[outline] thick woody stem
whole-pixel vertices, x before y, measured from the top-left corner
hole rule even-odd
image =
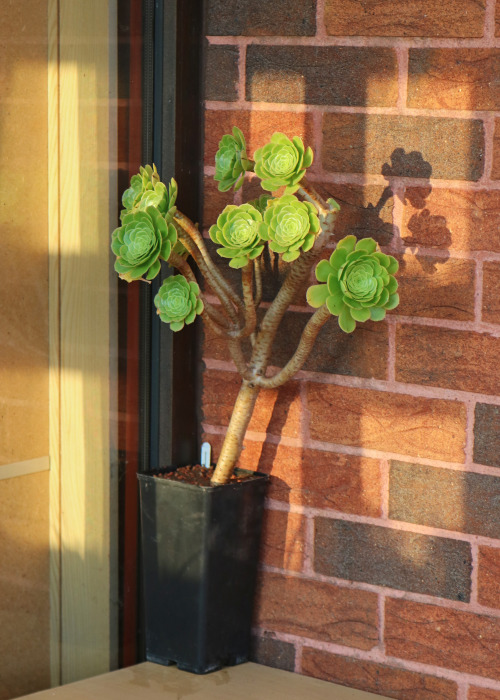
[[[242,283],[243,297],[245,308],[245,323],[244,327],[239,334],[239,338],[247,337],[252,334],[256,326],[256,311],[253,294],[253,265],[249,263],[244,267],[242,269]]]
[[[237,369],[239,373],[242,377],[244,379],[250,380],[250,375],[248,370],[248,366],[241,348],[241,341],[238,339],[228,339],[227,342],[229,351]]]
[[[258,308],[262,300],[262,275],[260,263],[259,258],[254,261],[254,267],[255,289],[255,308]]]
[[[260,388],[275,388],[282,385],[294,376],[297,371],[300,370],[304,363],[307,359],[312,349],[317,336],[322,327],[331,316],[325,304],[317,310],[311,317],[303,330],[299,344],[294,354],[287,364],[278,372],[272,377],[257,376],[254,381]]]
[[[244,379],[234,406],[230,422],[219,458],[211,482],[214,485],[221,485],[227,483],[234,469],[235,464],[242,450],[244,437],[253,412],[259,389],[255,384]]]

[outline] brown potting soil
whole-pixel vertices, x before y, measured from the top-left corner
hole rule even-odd
[[[177,481],[202,486],[210,486],[210,481],[215,469],[214,467],[206,468],[198,464],[196,465],[190,465],[178,468],[174,471],[154,473],[154,475],[160,478]],[[254,472],[234,473],[230,476],[230,483],[238,483],[253,478]]]

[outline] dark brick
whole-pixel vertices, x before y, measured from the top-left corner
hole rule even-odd
[[[493,160],[491,177],[496,180],[500,179],[500,119],[496,118],[495,121],[495,128],[493,140]]]
[[[387,161],[403,149],[408,155],[398,175],[429,178],[429,163],[432,170],[432,177],[438,178],[476,181],[482,176],[484,164],[484,129],[482,121],[477,119],[460,119],[427,117],[328,113],[323,116],[323,149],[322,158],[325,169],[335,172],[379,173],[388,171]],[[419,156],[420,163],[415,159],[414,152]]]
[[[298,0],[292,3],[288,0],[274,0],[271,10],[268,0],[208,0],[206,14],[206,30],[208,35],[255,36],[314,36],[316,29],[316,0]]]
[[[396,381],[495,395],[500,394],[500,377],[497,370],[500,351],[500,339],[485,333],[401,324],[396,333]]]
[[[475,263],[471,260],[414,255],[409,254],[400,258],[400,269],[397,276],[399,284],[400,303],[395,313],[408,316],[469,320],[474,320],[474,297]]]
[[[471,572],[471,553],[469,543],[462,541],[407,532],[376,526],[326,518],[315,518],[315,541],[314,570],[320,574],[446,598],[468,602],[470,598]]]
[[[431,37],[482,37],[484,29],[485,0],[450,0],[444,4],[431,0],[415,0],[411,3],[404,4],[394,0],[325,0],[325,21],[327,33],[336,36],[408,36]]]
[[[482,316],[483,321],[489,323],[500,324],[500,297],[499,293],[500,287],[500,262],[485,261],[483,265],[483,293]]]
[[[500,190],[452,190],[437,188],[432,189],[428,186],[423,188],[407,188],[405,192],[405,203],[402,236],[405,243],[415,249],[419,247],[471,251],[482,250],[500,252],[500,237],[498,233],[500,225]]]
[[[272,636],[264,634],[264,636],[253,636],[250,656],[250,660],[259,664],[287,671],[294,671],[295,667],[295,649],[294,645],[274,638]]]
[[[336,683],[360,690],[400,700],[456,700],[457,690],[457,684],[453,681],[399,668],[388,666],[370,661],[340,656],[316,649],[305,647],[303,651],[302,662],[302,672],[306,675]]]
[[[494,467],[500,467],[500,406],[483,403],[477,403],[475,409],[474,434],[474,443],[473,458],[474,462]]]
[[[500,549],[492,547],[479,547],[478,572],[478,601],[480,604],[494,608],[500,608]]]
[[[234,101],[238,99],[237,88],[239,76],[238,66],[239,56],[239,47],[235,46],[215,45],[208,45],[206,52],[205,85],[205,99],[209,100],[228,101]]]
[[[415,108],[469,110],[500,110],[500,49],[454,49],[410,49],[408,74],[408,107]]]
[[[380,391],[310,382],[307,386],[308,406],[310,413],[310,434],[313,439],[340,444],[361,446],[367,449],[376,449],[393,453],[464,462],[465,426],[466,414],[464,405],[459,402],[426,398]]]
[[[500,36],[500,4],[496,2],[495,11],[495,36]]]
[[[247,100],[254,101],[328,105],[371,106],[395,106],[398,95],[396,54],[393,49],[360,47],[268,46],[248,46],[246,62],[247,78],[246,90]]]
[[[218,183],[210,176],[204,177],[203,208],[203,219],[201,223],[203,228],[208,228],[216,222],[219,215],[226,206],[234,202],[234,194],[233,190],[226,192],[220,192],[218,189]],[[207,245],[210,243],[207,239]]]
[[[386,651],[388,655],[417,662],[456,670],[463,674],[467,673],[500,680],[500,666],[498,662],[498,656],[500,645],[500,619],[483,615],[402,600],[387,599],[386,604],[385,637]]]
[[[259,626],[270,631],[282,632],[366,650],[372,649],[377,643],[377,595],[369,592],[338,587],[324,582],[263,572],[258,583],[255,623]]]
[[[390,472],[389,517],[396,520],[500,539],[500,478],[492,476],[415,464],[392,461]]]

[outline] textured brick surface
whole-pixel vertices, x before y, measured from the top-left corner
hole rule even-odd
[[[400,270],[397,276],[399,284],[400,303],[396,313],[408,316],[470,320],[474,320],[474,285],[475,267],[474,262],[469,260],[449,258],[447,259],[416,254],[403,256],[400,260]]]
[[[492,547],[479,547],[479,554],[478,577],[478,603],[494,608],[500,608],[500,549]]]
[[[468,700],[500,700],[500,690],[495,690],[473,686],[470,686],[467,696]]]
[[[301,571],[303,564],[305,541],[305,520],[301,515],[281,511],[265,510],[262,538],[261,560],[267,565],[292,571]]]
[[[268,0],[208,0],[206,12],[206,31],[208,35],[253,35],[257,36],[270,35],[288,36],[315,35],[316,0],[298,0],[292,3],[288,0],[274,0],[271,11]]]
[[[465,421],[465,406],[458,402],[422,398],[377,391],[373,391],[330,385],[311,383],[308,387],[308,405],[311,415],[310,433],[313,439],[349,445],[358,445],[368,449],[384,450],[395,453],[456,461],[464,461]]]
[[[491,177],[494,179],[500,179],[500,119],[497,118],[495,121],[495,126],[493,142],[493,160]]]
[[[411,49],[409,53],[408,107],[415,108],[469,110],[498,110],[500,106],[500,49]]]
[[[403,324],[397,329],[396,340],[396,379],[399,381],[494,395],[500,393],[500,377],[497,370],[500,351],[500,339],[487,334]]]
[[[228,204],[232,204],[234,200],[234,195],[232,191],[226,192],[220,192],[218,189],[218,183],[210,176],[205,176],[203,183],[204,190],[203,195],[203,219],[201,223],[202,227],[207,228],[216,222],[218,216]]]
[[[389,518],[397,520],[500,539],[500,512],[498,506],[500,499],[500,478],[492,476],[394,461],[390,466]]]
[[[295,665],[295,648],[292,644],[273,638],[268,634],[263,636],[254,636],[252,639],[252,644],[250,660],[260,664],[276,668],[287,671],[294,671]]]
[[[401,531],[372,525],[348,522],[326,518],[315,518],[314,570],[323,575],[358,581],[462,601],[470,601],[471,555],[470,546],[467,542]]]
[[[500,619],[429,605],[400,600],[388,599],[386,605],[385,640],[387,653],[392,656],[451,669],[464,673],[468,673],[496,679],[500,679],[500,666],[497,661],[500,648]]]
[[[269,573],[263,573],[258,586],[255,621],[257,625],[269,630],[296,635],[301,635],[319,640],[367,650],[373,648],[377,642],[377,595],[368,592],[341,588],[321,582]]]
[[[406,244],[416,249],[422,248],[454,249],[462,251],[475,251],[484,250],[500,252],[500,238],[497,234],[500,226],[500,191],[486,190],[467,191],[427,188],[407,188],[403,222],[402,237]]]
[[[415,177],[428,177],[429,163],[432,169],[432,177],[439,178],[477,181],[482,176],[484,162],[484,131],[482,121],[475,119],[455,119],[447,118],[329,113],[323,116],[323,166],[330,171],[380,174],[396,149],[403,149],[407,155],[415,151],[419,153],[420,162],[416,162],[414,157],[406,158],[406,165],[400,168],[399,174]]]
[[[262,147],[269,140],[276,130],[285,133],[288,137],[299,136],[304,140],[305,144],[313,146],[313,135],[312,114],[300,113],[255,111],[207,110],[205,114],[205,163],[213,165],[219,142],[224,134],[230,133],[234,125],[238,126],[243,132],[247,141],[248,155],[252,156],[255,149]]]
[[[398,96],[396,55],[393,49],[356,47],[272,46],[248,46],[246,62],[247,73],[246,94],[248,101],[330,105],[367,106],[395,106]]]
[[[483,293],[482,316],[482,320],[488,323],[500,324],[500,262],[485,261],[483,265]]]
[[[238,98],[237,91],[239,50],[238,46],[208,45],[206,51],[205,86],[205,99],[209,100],[234,101]]]
[[[249,427],[250,430],[294,437],[298,435],[301,415],[301,404],[298,392],[299,388],[296,383],[292,382],[276,390],[265,390],[260,392]],[[204,372],[203,393],[204,421],[210,424],[224,426],[228,425],[241,382],[240,376],[236,373],[221,371],[212,370]]]
[[[308,647],[304,647],[302,658],[302,672],[307,675],[387,697],[395,698],[399,700],[455,700],[458,686],[452,681],[365,660],[344,657]]]
[[[335,231],[336,237],[340,238],[348,234],[352,234],[359,238],[372,237],[382,246],[390,244],[393,237],[393,216],[394,200],[390,188],[373,186],[337,185],[325,183],[324,187],[327,192],[327,196],[331,196],[337,201],[341,208],[335,224]]]
[[[494,467],[500,467],[500,406],[483,403],[477,403],[475,409],[474,432],[474,443],[473,458],[474,462]]]
[[[438,3],[433,0],[416,0],[410,4],[403,4],[394,0],[330,0],[325,0],[325,21],[327,33],[334,35],[384,36],[479,37],[483,35],[485,0],[451,0],[445,3]]]

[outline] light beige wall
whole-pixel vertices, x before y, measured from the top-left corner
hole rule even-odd
[[[49,551],[48,440],[49,436],[48,391],[48,259],[47,236],[47,4],[38,0],[17,0],[0,3],[0,399],[0,700],[18,696],[49,685]]]

